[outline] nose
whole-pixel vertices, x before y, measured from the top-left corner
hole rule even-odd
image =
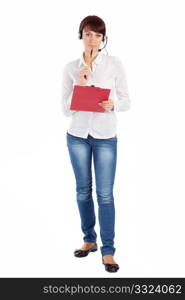
[[[90,37],[90,40],[91,42],[95,40],[94,37]]]

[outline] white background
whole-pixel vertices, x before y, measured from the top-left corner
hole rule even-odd
[[[185,89],[184,82],[185,58],[184,31],[185,25],[183,1],[158,0],[96,1],[52,1],[42,0],[22,1],[0,1],[0,61],[0,210],[0,277],[169,277],[185,277],[184,209],[185,195],[184,185],[185,167],[184,117],[185,103]],[[64,116],[61,109],[61,85],[63,68],[66,63],[80,57],[83,50],[83,41],[78,39],[78,30],[81,20],[88,15],[98,15],[106,22],[108,40],[107,53],[120,57],[125,67],[131,101],[131,107],[129,111],[117,113],[118,123],[118,158],[116,180],[114,189],[116,212],[115,260],[120,264],[119,273],[112,274],[105,271],[101,261],[100,250],[82,259],[75,258],[72,252],[83,244],[80,220],[75,197],[75,180],[69,158],[66,142],[66,132],[71,119]],[[96,229],[98,236],[98,246],[101,247],[98,219]],[[94,186],[94,200],[97,214],[96,190]]]

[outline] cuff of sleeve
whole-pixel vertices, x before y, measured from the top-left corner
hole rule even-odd
[[[130,109],[130,100],[126,99],[128,100],[119,100],[114,103],[114,110],[118,112],[125,111]]]

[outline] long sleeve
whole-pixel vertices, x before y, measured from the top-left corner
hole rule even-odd
[[[73,90],[73,82],[71,78],[69,73],[68,64],[64,67],[62,83],[62,97],[61,102],[62,110],[65,115],[65,116],[69,117],[77,111],[74,111],[70,110],[71,101]]]
[[[117,98],[115,101],[114,106],[114,110],[118,112],[125,111],[129,109],[131,104],[130,101],[127,84],[126,73],[122,63],[120,59],[116,57],[116,79],[115,86]]]

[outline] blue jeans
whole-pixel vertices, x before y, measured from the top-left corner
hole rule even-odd
[[[92,172],[91,168],[93,155],[95,176],[96,184],[96,191],[98,206],[98,214],[100,229],[100,235],[103,246],[100,249],[102,255],[110,254],[114,255],[116,249],[114,246],[114,241],[115,233],[114,229],[115,225],[115,211],[113,189],[116,168],[117,156],[117,136],[106,139],[98,139],[94,138],[90,135],[86,138],[78,137],[71,135],[67,131],[66,135],[69,154],[76,181],[76,198],[81,219],[81,228],[84,235],[83,242],[96,242],[97,235],[94,228],[96,219],[94,209],[94,204],[92,196]]]

